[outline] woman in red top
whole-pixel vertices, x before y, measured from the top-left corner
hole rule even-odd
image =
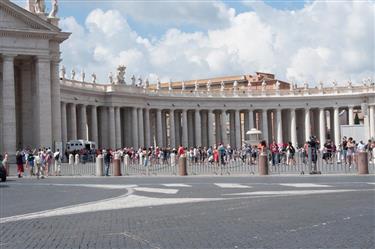
[[[213,151],[213,156],[215,164],[216,163],[218,163],[219,159],[219,153],[216,147],[215,147]]]

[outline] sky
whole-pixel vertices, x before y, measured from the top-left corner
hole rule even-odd
[[[375,2],[365,0],[349,1],[332,0],[284,1],[278,0],[254,1],[195,1],[143,0],[137,1],[103,0],[99,1],[81,0],[59,0],[60,29],[72,33],[70,38],[61,45],[63,64],[69,73],[74,68],[78,74],[83,70],[89,75],[95,71],[100,82],[108,82],[108,72],[116,73],[117,66],[121,64],[127,66],[126,79],[129,84],[132,76],[155,83],[159,78],[162,82],[167,81],[198,79],[221,76],[251,74],[259,71],[273,73],[280,79],[302,85],[306,82],[311,85],[316,85],[321,81],[328,85],[335,81],[345,85],[349,80],[359,84],[364,79],[375,78],[375,27]],[[24,6],[26,1],[13,1]],[[50,10],[50,1],[46,0],[46,5]]]

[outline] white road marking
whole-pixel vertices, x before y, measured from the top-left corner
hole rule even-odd
[[[232,183],[213,183],[217,186],[221,188],[251,188],[251,186],[244,185],[240,184]]]
[[[176,204],[191,203],[205,202],[212,201],[224,200],[227,198],[155,198],[136,195],[132,194],[133,195],[125,195],[115,198],[104,200],[94,202],[71,206],[54,209],[26,214],[13,216],[10,217],[0,218],[0,224],[4,223],[17,221],[51,217],[84,213],[90,213],[94,212],[111,210],[124,209],[138,207],[156,206]]]
[[[173,194],[175,194],[180,190],[176,189],[172,189],[156,188],[141,187],[137,187],[133,189],[137,191],[138,191],[154,193]]]
[[[375,185],[375,183],[371,182],[367,182],[367,184],[374,185]]]
[[[318,187],[333,187],[329,185],[318,184],[310,183],[287,183],[283,184],[280,184],[278,185],[285,186],[301,188]]]
[[[168,187],[193,187],[191,185],[183,184],[162,184],[163,186]]]
[[[368,191],[366,190],[343,189],[338,189],[334,190],[330,189],[331,190],[301,190],[281,191],[262,191],[246,192],[240,193],[224,194],[222,195],[239,196],[243,195],[250,196],[257,196],[272,195],[276,196],[281,195],[303,195],[318,194],[337,193],[349,192],[362,191]]]
[[[61,186],[65,186],[82,187],[94,188],[107,189],[123,189],[134,188],[138,186],[139,185],[124,185],[106,184],[48,184],[46,185]]]

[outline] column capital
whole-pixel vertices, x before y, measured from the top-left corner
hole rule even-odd
[[[2,54],[1,56],[3,60],[3,61],[7,61],[8,62],[15,60],[13,59],[18,55],[16,54]]]
[[[36,59],[37,62],[50,62],[51,60],[52,59],[48,56],[37,56]]]

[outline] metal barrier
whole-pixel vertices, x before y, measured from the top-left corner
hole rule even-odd
[[[252,158],[248,156],[242,159],[231,159],[225,160],[225,163],[217,162],[199,161],[195,162],[192,158],[187,160],[187,175],[259,175],[258,158]],[[177,175],[178,171],[178,167],[176,157],[168,160],[155,159],[145,162],[143,159],[139,160],[121,160],[121,169],[122,175],[127,176],[137,175],[152,176],[162,175],[163,176],[170,176]],[[341,153],[332,153],[328,156],[323,157],[322,153],[318,152],[316,167],[317,171],[322,174],[357,174],[358,170],[357,163],[356,154],[345,160]],[[271,160],[271,155],[269,155],[269,174],[273,175],[292,174],[309,174],[312,170],[311,165],[314,163],[309,161],[305,154],[301,152],[297,152],[294,157],[294,161],[288,160],[283,154],[279,155],[278,162],[273,166]],[[76,164],[62,163],[60,175],[65,176],[95,176],[96,172],[96,162],[88,162],[86,163],[80,163]],[[375,174],[375,159],[369,154],[369,174]],[[17,175],[16,169],[16,165],[10,165],[10,175]],[[109,175],[113,175],[113,165],[111,162],[109,170]],[[50,175],[54,175],[53,165],[50,170]],[[25,169],[27,177],[29,174],[29,170]],[[102,171],[105,172],[105,164]]]

